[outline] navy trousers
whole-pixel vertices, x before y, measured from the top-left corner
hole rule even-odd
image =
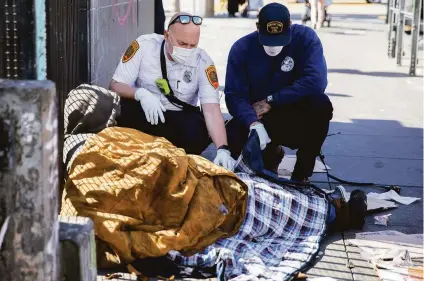
[[[333,105],[326,94],[307,96],[297,103],[272,108],[271,111],[264,115],[261,121],[264,125],[271,140],[264,153],[264,162],[267,162],[266,155],[271,155],[266,151],[270,149],[274,151],[277,145],[281,145],[293,149],[297,149],[297,160],[294,171],[291,179],[299,181],[311,176],[315,165],[315,159],[319,154],[324,141],[328,133],[329,123],[333,115]],[[240,154],[247,141],[249,130],[236,120],[232,119],[226,126],[229,145],[233,158],[237,158]]]
[[[159,121],[158,125],[152,125],[146,120],[144,111],[138,101],[129,99],[121,98],[121,113],[117,120],[118,126],[136,129],[150,135],[166,138],[168,140],[177,147],[184,149],[186,153],[199,155],[208,147],[211,142],[203,115],[201,112],[189,111],[172,111],[168,110],[164,113],[165,123]]]

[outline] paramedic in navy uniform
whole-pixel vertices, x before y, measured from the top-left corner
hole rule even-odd
[[[227,125],[227,131],[229,146],[233,157],[237,157],[245,144],[250,131],[255,130],[258,134],[264,157],[265,167],[270,170],[276,171],[284,155],[283,145],[297,150],[297,160],[291,180],[300,181],[307,181],[312,174],[316,158],[327,135],[330,121],[332,117],[333,108],[328,96],[324,93],[327,85],[327,68],[322,45],[314,30],[306,26],[291,24],[289,11],[285,6],[277,3],[272,3],[263,7],[259,14],[257,26],[258,30],[238,40],[231,48],[228,60],[225,88],[226,102],[229,112],[234,117]]]

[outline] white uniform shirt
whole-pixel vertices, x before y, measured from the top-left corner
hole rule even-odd
[[[168,101],[166,97],[161,93],[155,82],[158,78],[162,78],[160,59],[160,55],[161,45],[164,39],[163,35],[153,34],[139,36],[130,46],[122,57],[118,66],[113,76],[113,80],[139,88],[145,88],[157,96],[167,110],[181,110]],[[166,66],[169,83],[176,97],[181,100],[192,105],[197,105],[200,99],[200,104],[213,103],[219,104],[218,81],[213,61],[204,50],[198,48],[192,57],[184,64],[180,64],[170,61],[166,55]]]

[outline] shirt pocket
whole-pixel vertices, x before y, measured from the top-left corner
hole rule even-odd
[[[195,69],[186,68],[182,70],[176,78],[175,85],[176,93],[175,93],[178,98],[186,102],[191,103],[197,101],[198,91],[198,82],[197,73]]]

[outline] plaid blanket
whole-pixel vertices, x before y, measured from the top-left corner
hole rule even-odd
[[[319,250],[320,241],[325,234],[328,205],[325,194],[314,188],[295,188],[290,186],[290,182],[279,178],[271,172],[263,169],[263,163],[260,150],[258,136],[255,134],[250,136],[247,145],[238,161],[236,170],[237,174],[248,186],[248,207],[244,221],[237,234],[229,238],[219,240],[199,253],[189,257],[184,257],[180,253],[173,251],[168,254],[175,263],[186,266],[203,267],[211,267],[217,264],[217,275],[220,280],[252,281],[257,280],[290,280],[299,272],[309,266],[311,261]]]

